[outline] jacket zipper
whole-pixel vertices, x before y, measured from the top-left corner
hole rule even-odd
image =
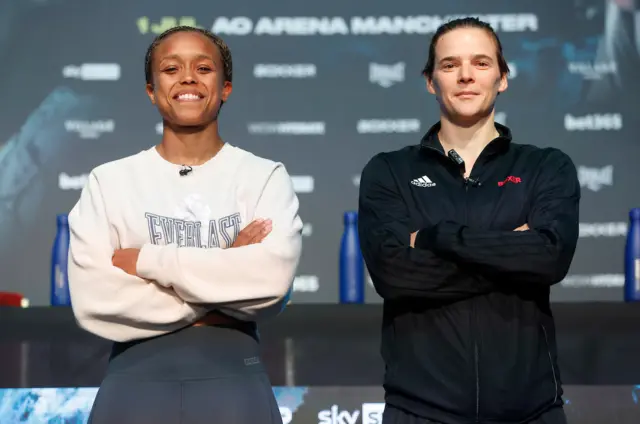
[[[478,331],[477,319],[475,303],[472,303],[472,318],[474,327],[472,332],[474,340],[474,360],[476,383],[476,422],[479,423],[480,391],[479,362],[479,350],[477,338],[476,336]],[[465,203],[464,208],[465,214],[465,218],[464,220],[466,225],[468,218],[468,199],[469,183],[467,179],[464,180],[465,192]]]
[[[545,340],[545,345],[546,345],[553,377],[554,383],[555,395],[552,404],[553,405],[555,404],[558,398],[558,382],[557,380],[555,367],[553,363],[553,360],[551,354],[548,337],[546,329],[543,324],[540,324],[544,334]]]
[[[474,359],[476,382],[476,422],[479,423],[480,393],[479,361],[479,350],[476,335],[478,326],[476,318],[476,311],[475,304],[472,304],[472,318],[474,327],[472,332],[474,340]],[[468,199],[469,181],[462,176],[465,190],[464,219],[466,225],[468,218]],[[437,152],[446,158],[448,158],[444,152],[430,146],[425,147]],[[554,377],[555,379],[555,372]]]

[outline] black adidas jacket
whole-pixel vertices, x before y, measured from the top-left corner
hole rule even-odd
[[[508,127],[495,124],[500,135],[486,147],[474,165],[470,179],[465,181],[458,166],[445,155],[437,136],[439,128],[437,123],[425,136],[420,145],[378,154],[369,161],[361,174],[359,208],[359,234],[362,252],[376,290],[384,300],[382,355],[386,364],[385,381],[386,402],[423,417],[447,424],[480,423],[501,424],[526,422],[553,406],[562,404],[561,380],[557,364],[554,320],[549,305],[550,286],[562,280],[568,271],[577,244],[580,189],[575,166],[567,155],[556,149],[514,144]],[[410,247],[410,234],[419,230],[414,248]],[[530,231],[512,231],[527,222]]]

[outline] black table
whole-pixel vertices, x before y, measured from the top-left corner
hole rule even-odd
[[[281,316],[261,328],[265,361],[274,386],[380,386],[382,379],[383,366],[379,353],[379,334],[382,309],[381,305],[313,305],[293,304]],[[110,350],[110,343],[79,329],[69,308],[34,307],[25,309],[0,307],[0,387],[94,387],[100,384]],[[551,306],[556,319],[560,367],[564,385],[640,385],[640,305],[620,303],[556,303]]]

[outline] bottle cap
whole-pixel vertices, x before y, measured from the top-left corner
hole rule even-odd
[[[358,213],[354,211],[348,211],[344,213],[344,224],[346,225],[353,224],[357,223],[358,217]]]
[[[640,208],[632,208],[629,213],[629,216],[631,220],[640,220]]]

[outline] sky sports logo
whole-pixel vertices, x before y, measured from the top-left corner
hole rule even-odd
[[[85,63],[80,65],[69,65],[64,67],[62,72],[63,78],[77,79],[87,81],[116,81],[120,79],[121,75],[121,68],[119,64],[113,63]]]
[[[385,408],[385,403],[364,403],[362,406],[362,424],[382,424],[383,413]]]
[[[352,411],[346,410],[342,410],[339,406],[334,404],[329,409],[323,410],[318,413],[318,424],[356,424],[360,416],[362,419],[362,424],[382,424],[383,413],[385,405],[384,403],[364,403],[362,406],[362,410],[356,410]]]

